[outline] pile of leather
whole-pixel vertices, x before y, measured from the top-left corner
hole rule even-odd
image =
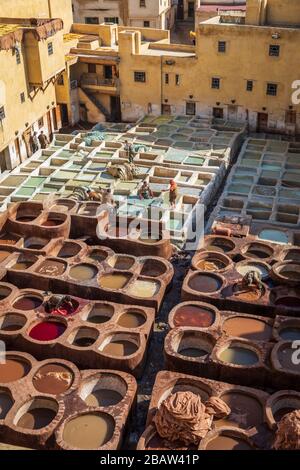
[[[180,441],[186,445],[197,445],[212,429],[213,418],[221,419],[229,415],[231,411],[224,401],[216,397],[212,397],[204,404],[201,400],[200,396],[188,391],[173,393],[163,401],[158,410],[154,418],[154,422],[157,431],[160,437],[172,442]]]
[[[292,412],[287,414],[279,421],[277,429],[273,446],[274,450],[300,450],[300,410],[296,410]]]
[[[140,172],[138,167],[137,167],[133,164],[127,163],[123,163],[125,164],[113,165],[108,165],[107,167],[107,171],[112,177],[120,179],[124,181],[132,181],[135,177],[139,175]]]

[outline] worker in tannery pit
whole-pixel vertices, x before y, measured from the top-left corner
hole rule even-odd
[[[149,184],[145,181],[144,181],[141,187],[138,192],[138,195],[141,200],[144,199],[149,199],[153,198],[153,193],[151,189],[150,188]]]
[[[44,306],[46,313],[53,314],[62,313],[65,315],[72,313],[76,308],[76,307],[72,299],[69,295],[64,295],[54,294],[46,301]]]
[[[124,149],[126,152],[129,163],[133,163],[134,158],[135,154],[134,152],[133,145],[131,143],[129,144],[128,140],[125,140],[125,144]]]
[[[41,149],[46,149],[49,144],[49,142],[48,138],[44,133],[42,130],[38,138],[38,139],[40,143]]]
[[[263,285],[260,273],[256,271],[249,271],[243,278],[242,283],[243,287],[248,288],[258,288],[261,292],[263,289]]]
[[[101,190],[99,191],[88,189],[87,192],[88,198],[91,202],[92,201],[102,202],[102,192]]]

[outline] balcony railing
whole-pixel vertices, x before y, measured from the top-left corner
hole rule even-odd
[[[82,74],[81,79],[80,78],[81,85],[93,86],[104,87],[109,87],[116,88],[118,84],[118,80],[116,79],[106,79],[97,75],[93,74]]]

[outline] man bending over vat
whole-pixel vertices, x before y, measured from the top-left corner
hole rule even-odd
[[[75,312],[77,306],[76,305],[74,301],[69,295],[64,295],[54,294],[50,296],[50,298],[45,302],[44,306],[46,313],[65,316],[69,315]]]
[[[242,282],[242,287],[247,288],[253,289],[257,288],[260,292],[263,291],[263,285],[261,275],[259,272],[255,271],[250,271],[244,275]]]

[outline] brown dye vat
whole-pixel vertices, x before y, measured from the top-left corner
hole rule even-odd
[[[72,344],[75,346],[80,347],[89,347],[95,343],[95,339],[88,337],[82,337],[78,338],[75,338],[75,339]]]
[[[190,278],[189,283],[189,287],[194,290],[200,292],[208,293],[212,293],[217,291],[221,288],[222,284],[222,280],[218,277],[211,274],[196,273],[193,277]]]
[[[111,338],[113,339],[103,348],[102,352],[103,352],[110,355],[120,357],[129,356],[133,354],[138,350],[138,346],[134,343],[130,341],[126,340],[118,339]]]
[[[16,219],[18,222],[26,223],[31,222],[37,218],[37,216],[17,216]]]
[[[146,261],[143,266],[141,271],[141,275],[153,277],[157,277],[161,276],[166,273],[166,268],[164,264],[163,263],[156,260],[146,260]]]
[[[239,337],[251,340],[258,341],[269,341],[272,337],[272,327],[266,323],[260,320],[249,318],[251,317],[239,317],[237,316],[233,318],[230,318],[223,323],[223,330],[227,335],[235,337]]]
[[[61,225],[65,222],[64,221],[59,219],[48,219],[41,224],[44,227],[53,227]]]
[[[283,346],[278,350],[277,354],[278,360],[281,366],[284,371],[292,371],[300,373],[300,367],[298,363],[293,363],[292,359],[293,353],[294,355],[296,350],[296,355],[298,358],[297,354],[297,350],[292,348],[292,343]]]
[[[260,425],[264,420],[264,410],[262,404],[255,398],[247,394],[236,391],[232,391],[224,394],[220,398],[230,407],[231,411],[230,415],[225,419],[220,419],[213,422],[218,429],[218,427],[231,426],[246,429]]]
[[[129,281],[131,276],[124,274],[108,274],[100,277],[99,282],[100,287],[101,287],[114,290],[123,289]]]
[[[16,309],[25,311],[32,310],[36,309],[41,306],[43,301],[38,297],[33,296],[29,295],[25,295],[27,296],[20,297],[14,302],[13,307]]]
[[[1,286],[0,284],[0,301],[1,301],[8,297],[12,292],[12,291],[9,287],[5,286]]]
[[[175,327],[186,326],[196,327],[203,328],[208,328],[214,323],[215,319],[215,313],[211,310],[202,307],[190,305],[185,305],[176,310],[174,317],[174,323]]]
[[[231,240],[219,238],[211,238],[213,239],[209,239],[208,244],[204,248],[208,251],[219,251],[223,253],[227,253],[231,251],[235,248],[235,244]]]
[[[63,439],[65,443],[72,447],[79,449],[96,449],[104,445],[112,438],[115,427],[114,419],[109,414],[97,412],[86,414],[73,418],[66,423],[63,433]]]
[[[46,260],[41,263],[41,265],[37,268],[36,272],[43,275],[56,277],[61,275],[66,271],[66,267],[65,263],[55,260]]]
[[[234,296],[234,298],[240,300],[248,302],[252,302],[258,300],[262,297],[263,293],[262,291],[255,287],[248,288],[244,288],[241,284],[235,284],[232,288],[228,289],[228,292],[229,296]],[[232,291],[230,294],[230,290]]]
[[[294,411],[295,409],[296,408],[288,407],[283,407],[285,408],[281,408],[278,410],[273,414],[275,422],[279,422],[285,415],[290,413]]]
[[[106,389],[99,389],[92,391],[92,392],[85,400],[85,401],[88,406],[95,407],[99,407],[99,406],[103,407],[114,406],[120,402],[123,398],[123,396],[118,392],[114,390]]]
[[[114,309],[113,306],[104,304],[96,304],[93,308],[89,313],[86,319],[86,321],[96,324],[100,324],[105,323],[110,320],[114,313]]]
[[[98,338],[99,334],[98,330],[91,328],[83,327],[78,329],[70,335],[69,340],[70,343],[74,346],[82,348],[86,348],[92,346]]]
[[[204,271],[218,271],[224,269],[226,266],[227,265],[223,262],[219,260],[211,258],[212,259],[202,260],[197,263],[197,269]]]
[[[31,368],[30,364],[24,360],[20,358],[16,358],[8,355],[4,364],[0,363],[0,383],[8,383],[13,382],[19,380],[24,377],[28,374]]]
[[[2,233],[1,235],[0,233],[0,240],[1,244],[10,245],[14,245],[22,238],[18,235],[10,234],[6,233]]]
[[[0,390],[0,420],[5,419],[6,415],[13,405],[13,400],[9,393],[6,392],[2,390]]]
[[[108,255],[108,253],[104,251],[100,250],[93,250],[88,256],[88,258],[94,261],[101,263],[107,259]]]
[[[64,258],[68,258],[76,256],[81,250],[81,246],[71,242],[65,242],[60,249],[57,255],[59,257]]]
[[[291,296],[285,296],[287,297],[283,297],[276,299],[275,304],[275,305],[285,307],[298,308],[299,310],[300,302],[300,298]]]
[[[205,450],[210,451],[227,451],[234,450],[238,451],[245,450],[253,450],[251,445],[244,439],[223,434],[214,438],[207,443]]]
[[[115,269],[120,270],[129,270],[134,264],[136,259],[125,256],[114,256],[108,260],[108,264]]]
[[[19,314],[13,313],[8,313],[0,318],[0,330],[10,332],[17,331],[23,328],[23,327],[26,323],[27,320],[25,316]]]
[[[82,264],[74,266],[70,269],[69,275],[72,278],[79,281],[87,281],[92,279],[97,275],[98,271],[96,267],[92,265],[86,264]]]
[[[33,408],[28,410],[25,414],[21,416],[16,425],[19,427],[30,430],[38,430],[43,428],[47,426],[52,422],[56,415],[56,411],[49,408]]]
[[[41,367],[33,377],[33,384],[35,389],[40,392],[46,394],[58,395],[67,392],[72,385],[74,378],[73,372],[65,366],[58,364],[54,363],[52,364],[47,364]]]
[[[264,244],[260,243],[255,243],[248,245],[248,246],[245,252],[245,255],[252,258],[263,259],[268,258],[274,254],[274,252],[272,248]]]
[[[141,326],[146,322],[146,318],[145,317],[142,313],[135,311],[129,311],[127,312],[126,312],[120,316],[117,323],[121,326],[127,328],[137,328]]]
[[[188,357],[202,357],[207,355],[209,353],[203,349],[199,348],[195,348],[189,347],[191,348],[187,348],[179,349],[178,352],[182,355]]]

